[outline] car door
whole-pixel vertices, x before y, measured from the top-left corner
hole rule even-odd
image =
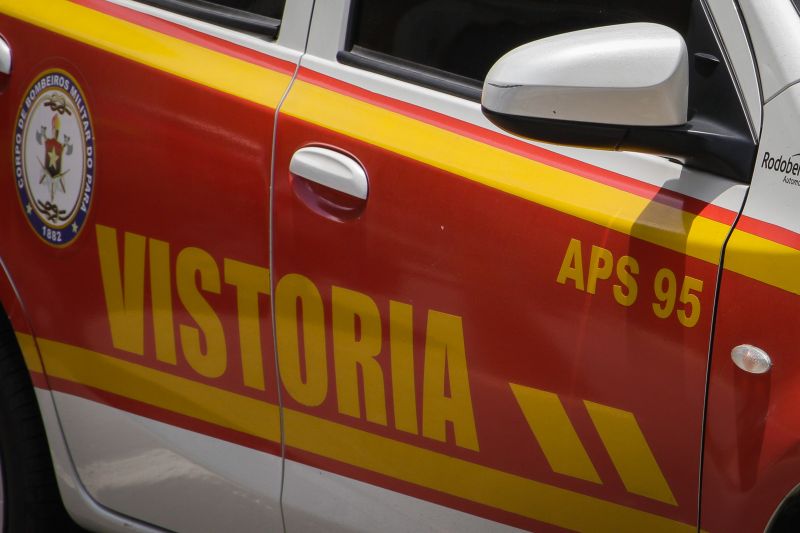
[[[726,248],[710,371],[703,473],[702,526],[705,530],[786,531],[797,529],[800,474],[798,399],[798,345],[800,334],[795,324],[800,304],[797,270],[800,257],[800,222],[796,205],[800,199],[800,161],[798,157],[800,106],[800,60],[785,57],[785,49],[796,49],[800,35],[800,14],[797,2],[780,2],[767,6],[757,1],[742,2],[742,10],[752,34],[763,90],[763,130],[747,201]]]
[[[661,157],[532,143],[498,130],[483,116],[479,102],[481,82],[491,64],[516,45],[568,31],[627,22],[654,22],[676,28],[686,39],[692,59],[690,105],[695,116],[722,112],[747,139],[747,155],[754,153],[753,130],[705,3],[572,2],[467,0],[396,2],[331,0],[316,3],[307,52],[279,115],[275,153],[272,280],[285,432],[284,512],[287,530],[478,531],[509,526],[537,530],[645,531],[696,530],[706,369],[720,253],[743,200],[748,175],[728,177]],[[705,78],[723,83],[708,94]]]
[[[3,258],[26,308],[45,374],[36,384],[51,388],[70,455],[85,491],[102,507],[172,531],[280,530],[281,451],[278,400],[269,312],[268,225],[269,179],[275,110],[291,80],[307,36],[311,2],[244,2],[180,2],[169,0],[36,0],[0,2],[0,30],[12,53],[12,71],[0,99],[10,128],[3,128],[2,167],[14,172],[3,193]]]

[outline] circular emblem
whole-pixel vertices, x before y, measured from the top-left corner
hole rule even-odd
[[[90,114],[81,89],[68,73],[60,70],[50,70],[40,74],[30,86],[24,95],[15,126],[13,153],[14,177],[24,213],[37,235],[49,244],[61,247],[70,244],[80,232],[88,215],[94,187],[94,138]]]

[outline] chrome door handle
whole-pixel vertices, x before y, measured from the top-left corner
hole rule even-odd
[[[10,74],[12,65],[11,60],[11,51],[9,46],[7,42],[0,37],[0,73],[6,74]]]
[[[295,152],[290,162],[289,170],[292,174],[362,200],[366,200],[368,193],[368,182],[366,172],[359,162],[353,158],[340,152],[326,148],[313,146],[302,148]]]

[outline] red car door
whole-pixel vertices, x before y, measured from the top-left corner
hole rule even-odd
[[[705,14],[688,6],[597,2],[316,2],[307,54],[279,115],[275,158],[272,268],[277,350],[283,394],[286,459],[283,499],[287,530],[487,530],[505,524],[538,531],[695,531],[707,358],[720,252],[744,197],[745,185],[658,157],[530,144],[496,129],[480,114],[480,80],[493,61],[511,47],[550,33],[633,20],[654,21],[681,29],[694,52],[720,54],[686,27],[711,32]],[[732,83],[728,93],[747,136],[751,134]]]

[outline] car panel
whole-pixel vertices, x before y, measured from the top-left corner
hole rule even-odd
[[[242,529],[280,528],[280,426],[270,330],[249,325],[250,300],[268,301],[268,263],[268,181],[274,111],[290,81],[299,52],[266,42],[257,52],[112,3],[87,0],[80,2],[34,2],[3,6],[2,29],[15,54],[14,73],[2,97],[3,107],[25,124],[26,116],[16,111],[26,99],[26,87],[43,72],[60,72],[81,89],[87,123],[91,119],[95,175],[86,225],[68,246],[51,247],[18,217],[4,236],[4,249],[15,249],[7,264],[22,300],[31,303],[27,313],[47,378],[41,383],[54,390],[59,418],[82,486],[99,505],[169,529],[220,530],[231,523],[208,502],[237,500]],[[140,424],[127,411],[191,430],[194,436],[177,438],[170,426]],[[97,411],[109,422],[87,439],[82,424]],[[167,458],[176,470],[140,469],[142,457]],[[230,466],[262,458],[264,477]],[[26,213],[15,195],[3,195],[7,213]],[[246,446],[219,447],[214,436]],[[214,452],[197,453],[203,442]],[[239,235],[236,239],[219,240],[219,235]]]
[[[589,255],[599,249],[636,258],[643,274],[639,288],[645,300],[652,296],[655,273],[666,265],[683,275],[703,280],[702,307],[711,310],[720,252],[744,198],[745,186],[650,156],[605,153],[528,143],[498,132],[481,116],[475,103],[333,62],[332,43],[345,43],[340,25],[312,23],[308,54],[281,110],[276,148],[274,266],[277,306],[284,277],[301,275],[310,288],[299,301],[315,310],[303,328],[327,332],[314,343],[313,378],[323,392],[311,398],[284,384],[286,460],[364,481],[518,527],[540,531],[568,529],[614,530],[691,529],[696,518],[698,455],[711,314],[691,329],[650,317],[652,303],[639,299],[629,311],[618,305],[610,286],[593,297],[558,277],[575,242]],[[470,399],[460,398],[474,415],[475,439],[463,427],[431,440],[422,426],[407,425],[409,408],[422,420],[433,389],[423,392],[426,372],[430,372],[430,323],[441,313],[455,317],[463,330]],[[303,179],[289,174],[288,163],[295,151],[307,145],[325,146],[356,158],[370,176],[369,196],[361,216],[336,223],[308,208],[298,191]],[[305,524],[362,529],[358,516],[329,523],[311,504],[323,496],[287,472],[284,503],[288,530],[304,530]],[[398,326],[409,319],[414,341],[403,353],[414,361],[415,406],[389,392],[409,385],[409,378],[397,378]],[[336,345],[350,334],[341,319],[343,311],[360,315],[362,339],[374,359],[348,363]],[[320,3],[313,21],[342,20],[343,2]],[[280,345],[282,316],[277,310],[279,357],[294,365],[294,347]],[[634,481],[623,457],[633,454],[645,480]],[[536,405],[556,421],[548,430],[539,428]],[[361,382],[346,378],[348,364],[362,365]],[[632,430],[623,453],[611,435]],[[459,459],[451,461],[425,459],[431,451]],[[507,473],[528,484],[512,488]],[[609,420],[628,420],[607,432]],[[616,161],[603,169],[597,161]]]
[[[272,139],[272,118],[296,71],[313,2],[289,0],[277,44],[123,0],[29,1],[26,5],[0,0],[0,26],[14,53],[12,86],[0,89],[0,116],[13,123],[23,88],[14,85],[51,67],[65,70],[83,87],[97,134],[100,175],[87,226],[70,246],[56,250],[32,235],[14,195],[6,196],[3,266],[13,282],[0,290],[34,380],[67,506],[84,524],[106,530],[149,530],[139,519],[174,529],[219,530],[231,522],[214,507],[236,508],[237,529],[281,528],[279,502],[282,494],[288,530],[386,530],[476,528],[694,530],[708,340],[720,254],[749,187],[662,158],[548,145],[511,138],[486,121],[476,103],[337,63],[335,54],[346,45],[347,0],[317,2],[307,54]],[[798,229],[792,176],[764,165],[770,155],[792,157],[797,108],[791,28],[799,22],[788,0],[768,12],[756,2],[742,1],[764,86],[765,128],[752,188],[725,255],[708,401],[701,524],[705,530],[761,529],[796,481],[792,328],[776,328],[790,314],[800,290],[793,276]],[[366,206],[347,219],[330,206],[343,199],[306,186],[287,169],[293,151],[309,145],[335,149],[363,164],[371,180]],[[761,111],[754,63],[733,1],[709,0],[757,138]],[[142,242],[146,251],[142,351],[125,341],[127,327],[106,307]],[[216,379],[214,370],[173,357],[165,319],[177,345],[189,327],[208,334],[217,315],[232,371]],[[577,248],[589,263],[607,254],[637,259],[639,298],[625,308],[625,273],[586,290],[569,271]],[[669,318],[655,318],[654,273],[666,270],[704,284],[696,302],[705,311],[700,322],[687,327],[692,291]],[[278,336],[293,332],[318,359],[277,381],[266,293],[279,311]],[[174,307],[146,307],[169,300],[150,278],[178,284],[178,254],[189,258],[209,308],[182,308],[180,288],[169,289]],[[747,341],[767,349],[777,366],[761,379],[740,375],[727,358],[731,346]],[[276,144],[274,263],[269,263],[268,171],[273,140]],[[293,300],[317,317],[286,318]],[[156,213],[167,205],[174,224],[164,224]],[[279,358],[296,349],[279,338]],[[523,355],[548,350],[547,363]],[[326,386],[305,390],[322,372]],[[160,456],[165,469],[149,477]],[[460,410],[446,411],[455,394]],[[362,356],[344,356],[343,345]]]
[[[741,16],[737,0],[708,0],[707,4],[719,29],[719,36],[722,41],[737,81],[743,95],[743,99],[754,131],[754,135],[757,140],[760,135],[762,119],[762,105],[761,88],[748,34]]]
[[[766,6],[756,0],[741,0],[740,5],[748,30],[757,62],[763,94],[763,101],[767,103],[786,87],[800,79],[800,54],[796,42],[796,37],[800,31],[800,21],[797,10],[790,0],[779,0]]]
[[[796,216],[800,182],[795,176],[794,164],[785,163],[797,150],[797,121],[800,116],[800,87],[794,86],[779,94],[764,106],[764,131],[747,204],[726,249],[710,378],[703,478],[703,528],[723,531],[728,529],[763,530],[780,503],[797,485],[798,456],[796,446],[800,420],[797,415],[797,368],[796,347],[800,341],[792,318],[798,311],[800,288],[796,274],[800,258],[800,228]],[[773,361],[772,371],[762,375],[745,374],[731,363],[730,354],[733,347],[744,343],[755,345],[766,351]]]
[[[391,301],[414,303],[416,373],[426,365],[425,313],[441,312],[462,317],[467,353],[480,454],[470,453],[449,438],[444,453],[469,462],[440,466],[433,479],[407,465],[400,474],[387,461],[364,459],[325,448],[327,442],[356,439],[342,430],[334,438],[312,439],[326,425],[321,421],[295,428],[291,412],[300,407],[291,392],[285,393],[287,458],[342,473],[341,461],[486,505],[580,529],[588,525],[569,520],[590,520],[595,528],[645,527],[641,522],[599,511],[606,499],[691,522],[695,511],[697,459],[710,314],[694,329],[683,331],[678,323],[648,323],[650,290],[655,272],[665,266],[707,282],[712,293],[703,292],[703,307],[710,310],[718,256],[734,214],[720,214],[726,223],[691,214],[670,207],[547,165],[574,163],[573,172],[588,171],[581,164],[558,160],[535,161],[550,154],[530,153],[531,160],[492,148],[377,107],[322,90],[303,71],[282,108],[276,160],[275,279],[297,271],[317,285],[327,322],[336,302],[334,286],[357,291],[375,300],[382,325],[381,362],[386,381],[397,384],[389,363]],[[574,417],[581,417],[583,399],[620,408],[636,405],[639,424],[668,478],[682,511],[646,502],[615,483],[615,466],[600,461],[602,487],[587,480],[569,480],[546,466],[508,382],[560,395]],[[361,219],[336,225],[305,208],[293,194],[286,165],[293,151],[311,142],[336,147],[357,157],[370,175],[370,196]],[[557,278],[571,237],[585,244],[588,255],[593,245],[637,258],[646,277],[641,280],[642,299],[632,315],[616,305],[610,286],[595,299],[580,291],[563,292]],[[539,508],[530,500],[516,501],[510,495],[522,492],[491,478],[504,472],[544,481],[541,498],[547,501],[554,486],[569,488],[582,509],[599,507],[597,513],[571,511],[565,499],[555,505],[563,515]],[[303,409],[306,413],[398,440],[439,451],[439,445],[373,424],[361,414],[348,417],[336,403],[345,391],[331,385],[321,407]],[[520,526],[545,530],[541,523],[529,523],[441,495],[433,500]],[[577,426],[585,445],[597,463],[604,454],[587,418],[577,418],[589,426]],[[682,349],[667,342],[649,350],[646,362],[633,356],[666,330],[679,339],[690,339]],[[696,412],[695,420],[671,418],[677,426],[668,430],[663,424],[676,404],[680,413]],[[546,365],[521,356],[537,347],[551,354]],[[476,485],[468,481],[472,462],[489,468]],[[635,316],[640,318],[620,343],[616,327]],[[405,457],[399,452],[375,445],[376,457]],[[668,251],[679,242],[702,259]],[[395,131],[415,139],[414,153],[407,142],[394,142]],[[615,205],[614,217],[605,218],[597,205]],[[571,334],[575,312],[585,316],[577,333]],[[474,261],[479,252],[498,259],[503,263]],[[384,124],[365,135],[359,123]],[[559,228],[545,233],[529,233],[525,227]],[[602,375],[614,392],[588,378]],[[363,472],[363,480],[395,484]],[[600,180],[617,181],[600,170]],[[414,496],[421,489],[400,486]],[[683,219],[693,228],[685,237]],[[681,444],[671,442],[677,433],[683,437]],[[423,464],[409,456],[403,463]],[[350,257],[360,257],[356,270]],[[659,442],[672,444],[659,452]],[[492,170],[505,169],[502,179]],[[585,502],[577,494],[593,495]],[[532,485],[523,492],[538,493]],[[609,522],[597,523],[602,514]]]

